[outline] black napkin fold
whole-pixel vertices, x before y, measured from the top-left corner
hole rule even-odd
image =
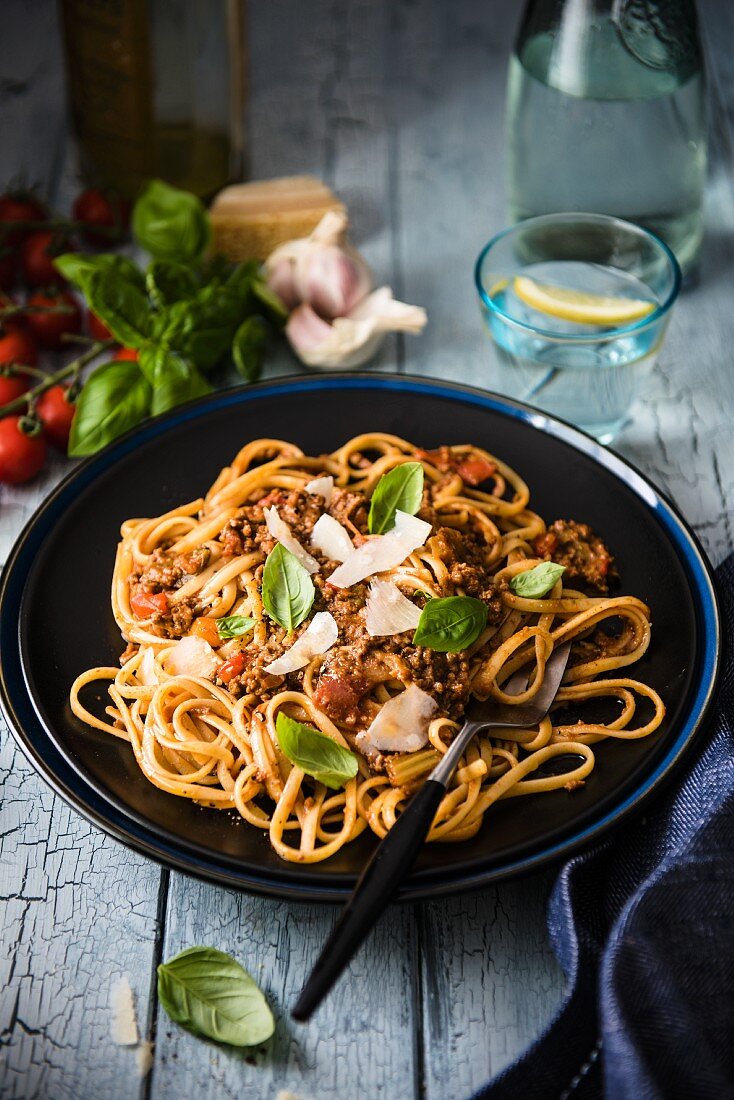
[[[734,647],[727,645],[734,628],[734,554],[717,570],[726,650],[719,698],[706,734],[688,761],[685,776],[651,805],[646,817],[634,820],[595,848],[571,859],[561,870],[550,899],[548,925],[551,942],[567,978],[567,994],[556,1018],[524,1055],[478,1093],[473,1100],[514,1100],[539,1097],[543,1100],[677,1100],[723,1100],[734,1097]]]

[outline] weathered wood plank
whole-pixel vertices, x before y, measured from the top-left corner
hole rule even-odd
[[[260,1050],[239,1052],[206,1046],[159,1016],[156,1062],[151,1082],[154,1097],[200,1096],[203,1100],[236,1097],[240,1100],[273,1099],[280,1089],[289,1089],[304,1097],[328,1096],[409,1097],[413,1089],[411,974],[415,957],[410,909],[392,909],[311,1023],[298,1026],[287,1015],[337,914],[332,907],[266,901],[204,885],[173,874],[164,952],[165,957],[196,943],[212,944],[233,954],[259,982],[278,1021],[274,1037]]]

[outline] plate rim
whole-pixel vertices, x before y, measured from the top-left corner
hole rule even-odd
[[[492,867],[456,873],[422,871],[408,879],[398,901],[431,899],[452,892],[471,890],[552,864],[589,845],[626,820],[668,780],[704,726],[712,704],[721,671],[721,616],[713,569],[697,537],[672,501],[629,461],[569,423],[500,394],[454,381],[407,375],[337,372],[326,375],[288,375],[243,388],[231,387],[183,406],[133,429],[71,470],[54,488],[27,521],[10,550],[0,582],[0,706],[14,740],[41,778],[70,806],[108,835],[161,865],[222,885],[273,897],[312,901],[344,901],[356,880],[352,875],[314,876],[311,882],[289,877],[288,864],[274,872],[232,872],[213,856],[204,858],[195,851],[178,852],[181,840],[169,841],[140,815],[117,805],[117,800],[99,792],[58,744],[36,710],[25,680],[20,652],[20,615],[14,635],[8,624],[7,605],[21,606],[26,576],[16,576],[17,565],[34,533],[55,523],[54,511],[71,486],[85,487],[136,446],[165,433],[169,428],[206,415],[210,411],[287,391],[294,393],[324,389],[368,389],[419,393],[478,406],[525,423],[564,442],[601,465],[632,490],[663,527],[680,560],[690,588],[696,617],[701,619],[701,674],[686,714],[668,749],[653,770],[600,818],[539,851],[514,858]],[[5,667],[16,656],[20,675]],[[39,735],[47,750],[45,754],[34,744]],[[34,727],[35,738],[23,728],[25,722]]]

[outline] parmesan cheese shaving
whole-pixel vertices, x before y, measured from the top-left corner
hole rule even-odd
[[[367,632],[374,637],[393,635],[417,628],[421,615],[421,610],[403,594],[394,582],[375,578],[370,583],[370,589],[365,609]]]
[[[276,506],[263,509],[267,527],[271,535],[296,557],[300,564],[311,574],[318,572],[319,564],[303,547],[293,534],[286,522],[281,519]]]
[[[165,671],[172,675],[203,677],[211,677],[220,663],[220,659],[210,645],[201,638],[194,636],[186,636],[166,651],[162,662]]]
[[[314,657],[326,653],[336,642],[338,635],[338,626],[330,612],[318,612],[313,618],[307,629],[285,653],[267,665],[263,671],[276,675],[285,675],[304,667]]]
[[[368,729],[356,736],[357,744],[361,748],[363,744],[370,749],[385,752],[414,752],[424,747],[428,740],[428,728],[431,718],[437,707],[436,700],[412,683],[402,692],[388,701],[380,710]]]
[[[336,587],[347,588],[369,577],[400,565],[409,554],[424,544],[432,529],[430,524],[397,509],[394,528],[385,534],[375,536],[367,540],[360,546],[353,549],[345,560],[331,575],[328,579],[329,584]]]
[[[157,686],[158,682],[158,676],[155,663],[155,655],[152,648],[146,646],[144,653],[137,670],[137,678],[144,686]]]
[[[127,976],[122,976],[110,987],[110,1006],[112,1013],[110,1028],[110,1034],[114,1043],[120,1046],[136,1046],[139,1038],[135,1016],[133,993]]]
[[[311,538],[311,545],[331,560],[344,562],[354,548],[349,534],[344,526],[328,513],[324,513],[317,521],[314,526]]]
[[[318,495],[322,497],[327,508],[331,503],[334,484],[334,480],[333,476],[329,475],[316,478],[308,482],[305,487],[307,492],[314,495]]]

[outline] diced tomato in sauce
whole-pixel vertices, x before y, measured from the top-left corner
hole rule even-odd
[[[243,671],[246,663],[246,657],[244,653],[238,653],[220,665],[216,671],[217,677],[225,683],[229,683],[232,679]]]
[[[147,618],[156,612],[165,613],[168,609],[168,597],[166,593],[153,593],[139,592],[131,596],[130,602],[133,613],[138,618]]]
[[[477,487],[490,478],[496,473],[497,466],[480,455],[470,455],[458,462],[456,467],[456,471],[465,483],[473,487]]]
[[[207,642],[210,646],[215,647],[221,644],[221,639],[218,631],[216,618],[206,616],[200,616],[194,622],[191,629],[191,633]]]
[[[344,719],[356,708],[369,686],[368,680],[358,675],[351,677],[336,674],[327,670],[321,675],[314,692],[314,703],[329,716],[335,719]]]
[[[534,547],[538,555],[542,557],[546,555],[552,555],[558,544],[558,537],[553,531],[547,531],[535,538]]]

